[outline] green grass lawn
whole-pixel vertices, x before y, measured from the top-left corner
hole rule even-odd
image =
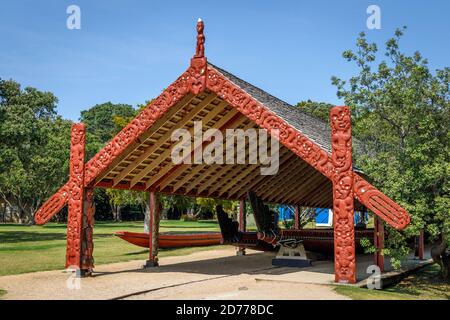
[[[335,291],[340,294],[344,295],[356,300],[413,300],[450,299],[450,283],[443,283],[439,276],[439,265],[433,264],[422,269],[410,275],[397,284],[382,290],[372,290],[347,286],[336,286]]]
[[[64,269],[66,240],[66,224],[49,223],[43,226],[28,226],[13,224],[0,224],[0,276],[38,271]],[[145,260],[148,256],[148,250],[133,245],[112,235],[115,231],[122,231],[143,232],[143,222],[124,222],[120,223],[102,222],[96,222],[94,229],[94,253],[95,265],[140,259]],[[160,228],[160,232],[174,232],[179,233],[196,232],[219,231],[219,225],[215,222],[209,221],[191,222],[162,220]],[[198,247],[194,248],[161,249],[159,256],[181,255],[190,253],[195,251],[212,249],[210,247]]]

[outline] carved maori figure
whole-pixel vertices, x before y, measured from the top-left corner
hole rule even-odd
[[[333,107],[330,112],[331,135],[332,147],[332,162],[334,166],[332,179],[333,185],[334,236],[335,256],[335,276],[337,282],[347,282],[352,283],[356,282],[355,246],[354,231],[354,221],[353,216],[354,208],[353,185],[352,154],[352,139],[351,134],[350,111],[348,107]]]
[[[73,123],[71,133],[70,166],[70,186],[68,202],[69,207],[68,212],[67,239],[66,262],[66,267],[75,266],[79,267],[81,259],[81,240],[83,212],[84,180],[84,164],[85,126],[82,124],[74,124]]]

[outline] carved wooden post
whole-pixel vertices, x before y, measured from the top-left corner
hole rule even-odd
[[[374,216],[374,243],[376,250],[375,254],[374,252],[375,263],[380,269],[381,272],[384,272],[384,256],[382,255],[382,251],[384,248],[384,239],[385,235],[384,230],[384,226],[382,220],[376,216]]]
[[[159,195],[152,191],[150,194],[150,203],[149,226],[149,258],[146,262],[145,267],[153,267],[158,266],[158,259],[157,255],[158,253],[158,249],[159,227],[160,215],[162,208]]]
[[[246,231],[246,204],[245,199],[241,199],[240,201],[239,208],[239,231],[244,232]],[[245,255],[245,247],[239,247],[237,253],[237,255]]]
[[[352,145],[351,126],[350,111],[348,107],[333,107],[330,112],[331,135],[332,149],[332,161],[334,168],[332,173],[333,193],[334,229],[335,277],[335,281],[345,283],[356,283],[356,278],[355,240],[354,231],[354,222],[353,218],[354,212],[352,154]]]
[[[300,209],[299,205],[295,205],[294,222],[294,229],[298,230],[299,228],[300,230],[300,220],[299,222]]]
[[[94,266],[93,251],[93,237],[94,217],[95,213],[94,192],[94,188],[86,188],[84,194],[83,208],[82,231],[81,256],[81,275],[91,275],[93,271]]]
[[[70,163],[70,171],[68,207],[67,237],[66,258],[66,268],[75,268],[79,269],[81,266],[81,244],[83,216],[84,181],[84,169],[85,147],[85,128],[84,124],[79,123],[72,125],[71,132]]]
[[[424,258],[424,233],[423,229],[420,233],[418,241],[418,258],[421,260],[425,259]]]

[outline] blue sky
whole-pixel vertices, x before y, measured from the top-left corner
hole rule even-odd
[[[11,78],[25,85],[52,92],[59,98],[58,111],[65,118],[77,120],[81,111],[101,102],[138,104],[155,97],[187,68],[195,46],[195,23],[199,16],[205,21],[206,55],[211,62],[293,104],[299,101],[309,99],[339,104],[335,89],[330,82],[330,76],[335,75],[345,79],[355,73],[354,67],[340,56],[343,51],[353,47],[359,31],[366,31],[370,40],[382,45],[393,33],[396,27],[405,25],[409,27],[400,47],[409,53],[419,50],[429,61],[432,69],[449,66],[448,60],[450,49],[450,1],[363,1],[277,1],[273,0],[207,1],[170,1],[104,0],[88,1],[43,0],[39,1],[1,0],[0,8],[0,78]],[[370,30],[366,28],[367,6],[376,3],[381,9],[382,30]],[[66,7],[76,3],[81,9],[81,30],[67,30],[66,25]]]

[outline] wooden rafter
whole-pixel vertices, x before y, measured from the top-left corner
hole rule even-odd
[[[172,132],[177,129],[182,128],[186,123],[190,121],[191,117],[195,116],[200,112],[210,103],[215,99],[215,95],[209,95],[197,105],[189,112],[181,118],[181,120],[173,127],[169,130],[152,145],[145,150],[131,163],[125,168],[121,172],[118,176],[114,178],[113,186],[117,185],[121,181],[131,172],[136,168],[143,162],[155,151],[170,139]]]
[[[215,123],[213,127],[217,125],[217,129],[222,131],[234,126],[242,120],[239,116],[237,112],[231,112],[228,113]],[[152,187],[156,182],[160,183],[160,179],[173,168],[171,161],[167,166],[163,168],[153,177],[147,181],[146,186],[148,188]],[[202,147],[208,145],[214,141],[208,141],[211,136],[205,135],[204,137],[205,141],[203,142]],[[174,166],[173,171],[178,170],[178,166]],[[193,149],[190,156],[189,154],[189,158],[195,153]],[[194,129],[192,127],[190,130],[191,136]],[[171,151],[170,148],[164,152]],[[211,116],[211,120],[216,116]],[[210,122],[206,121],[205,123]]]
[[[259,167],[254,169],[251,173],[244,178],[243,179],[240,184],[236,184],[228,193],[229,196],[235,198],[239,199],[245,195],[247,191],[251,191],[257,185],[262,181],[268,177],[260,174],[260,170]],[[284,149],[280,149],[280,162],[279,160],[280,167],[284,163],[295,156],[292,153]]]
[[[135,175],[131,181],[132,186],[139,182],[154,169],[164,161],[168,158],[171,152],[171,148],[167,148],[162,151],[160,155],[155,159],[154,159],[147,165],[136,175]],[[224,110],[222,109],[226,104],[225,102],[221,102],[218,106],[209,111],[203,119],[204,123],[207,123]],[[188,131],[192,136],[194,129],[192,126]],[[186,124],[193,119],[185,117],[190,121],[186,121]],[[230,111],[230,113],[236,113],[236,112]]]
[[[184,177],[180,179],[182,183],[180,186],[187,182],[200,171],[208,165],[204,164],[199,164],[191,169],[191,171],[184,176]],[[183,167],[179,167],[171,176],[170,179],[165,179],[165,181],[160,185],[161,190],[168,186],[171,183],[179,177],[179,175],[183,173],[187,168]],[[243,123],[247,121],[247,119],[243,117],[242,117],[236,122],[236,126],[238,127]],[[219,157],[224,155],[217,155],[215,159],[219,159]],[[195,185],[194,183],[190,183],[191,186]],[[178,188],[174,188],[175,190]]]

